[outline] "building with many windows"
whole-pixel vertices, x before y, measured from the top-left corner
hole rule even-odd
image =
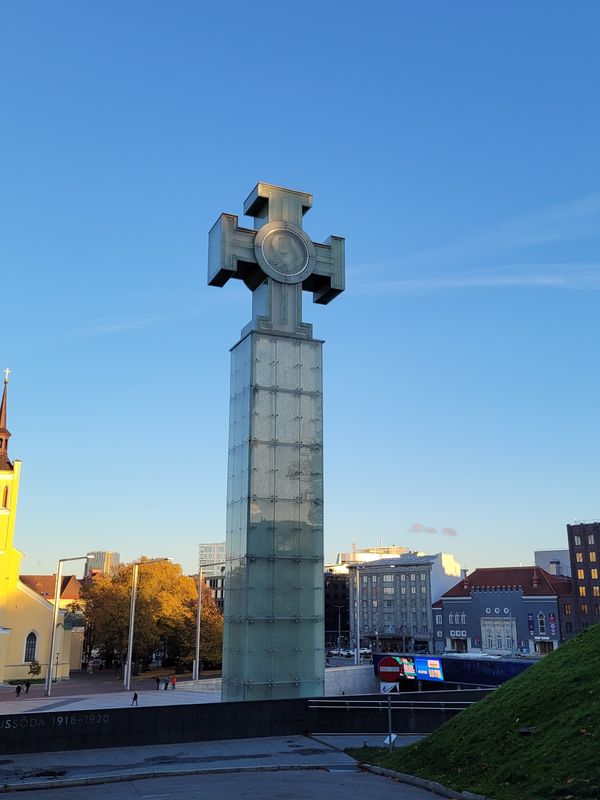
[[[573,634],[572,583],[566,576],[555,576],[538,567],[530,567],[482,568],[465,577],[442,595],[433,610],[436,652],[483,652],[496,655],[543,654],[557,648],[559,643]]]
[[[219,577],[224,570],[226,563],[226,546],[225,542],[219,542],[217,543],[201,543],[199,546],[199,565],[203,566],[203,574],[205,578]]]
[[[600,623],[600,582],[599,573],[600,565],[598,557],[600,550],[600,522],[596,521],[567,525],[567,530],[573,585],[575,620],[576,631],[586,630],[590,625]]]
[[[85,571],[85,576],[92,575],[97,572],[107,575],[111,575],[118,570],[120,562],[120,553],[113,551],[94,551],[87,553]]]
[[[324,609],[325,631],[325,648],[340,647],[345,647],[349,645],[350,634],[349,623],[349,575],[328,570],[324,576]]]
[[[433,638],[432,603],[454,584],[461,573],[460,564],[449,554],[426,555],[413,553],[407,553],[392,559],[383,559],[362,564],[348,565],[350,572],[350,630],[353,643],[360,637],[360,646],[370,645],[376,650],[407,652],[417,651],[433,652]],[[360,617],[356,613],[360,607]]]

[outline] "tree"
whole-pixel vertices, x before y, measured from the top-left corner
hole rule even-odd
[[[133,661],[139,664],[148,664],[155,652],[163,651],[165,663],[177,666],[191,665],[194,649],[197,600],[197,588],[193,578],[183,575],[181,566],[167,561],[154,562],[142,557],[139,572],[133,647]],[[115,659],[122,662],[126,655],[129,628],[132,564],[124,564],[111,576],[99,575],[85,582],[81,596],[85,603],[85,612],[91,646],[98,647],[109,664]],[[222,619],[209,591],[203,592],[202,629],[206,642],[201,656],[213,665],[221,662],[222,637]]]

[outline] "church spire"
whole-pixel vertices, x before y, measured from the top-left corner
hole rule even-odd
[[[5,372],[4,384],[2,398],[0,405],[0,470],[12,470],[13,466],[8,457],[8,441],[11,435],[6,426],[7,422],[7,395],[8,377],[11,371],[7,368]]]

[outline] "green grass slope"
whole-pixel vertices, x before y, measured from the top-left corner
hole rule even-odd
[[[458,790],[469,790],[499,800],[600,800],[600,624],[543,658],[540,662],[505,684],[484,700],[463,712],[418,744],[389,753],[386,749],[368,748],[353,751],[353,755],[361,761],[434,780]],[[535,727],[535,734],[525,736],[518,732],[522,727]]]

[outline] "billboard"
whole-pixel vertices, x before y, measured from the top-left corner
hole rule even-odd
[[[415,656],[414,659],[416,673],[416,677],[421,680],[438,681],[443,681],[444,679],[441,661],[440,658],[425,656]]]

